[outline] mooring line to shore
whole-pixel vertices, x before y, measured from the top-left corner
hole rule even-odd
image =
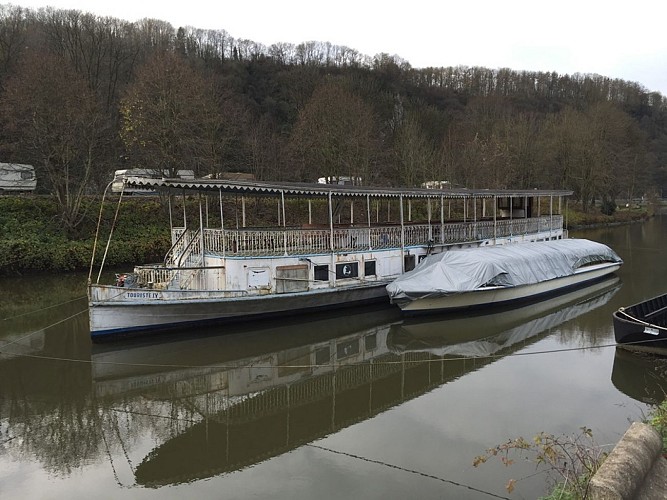
[[[13,316],[10,316],[2,319],[2,321],[7,321],[22,317],[31,315],[39,313],[47,310],[65,305],[74,302],[86,299],[85,295],[63,302],[49,306],[24,313]]]
[[[304,446],[306,446],[322,450],[331,453],[375,464],[431,479],[446,483],[497,498],[505,500],[511,500],[510,498],[493,493],[468,485],[416,470],[407,468],[379,460],[369,458],[347,452],[336,450],[324,446],[308,443]]]
[[[2,351],[5,347],[16,344],[38,333],[40,333],[57,325],[70,320],[86,312],[87,312],[87,308],[70,316],[58,321],[47,326],[42,329],[33,331],[17,339],[7,342],[3,342],[0,346],[0,353],[5,354],[17,356],[21,356],[23,354],[16,354],[9,352]]]

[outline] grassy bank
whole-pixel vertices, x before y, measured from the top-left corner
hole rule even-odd
[[[84,219],[75,234],[69,234],[60,227],[56,206],[51,199],[42,197],[1,197],[0,202],[0,275],[13,275],[29,273],[75,271],[88,269],[91,260],[99,211],[99,201],[89,200],[83,210]],[[120,212],[114,228],[114,236],[108,252],[107,265],[113,266],[130,263],[161,261],[169,247],[170,239],[166,213],[158,199],[129,200]],[[107,204],[103,210],[103,221],[96,256],[97,264],[101,260],[114,216],[115,204]]]
[[[0,275],[87,270],[90,264],[100,207],[97,199],[87,200],[83,210],[83,221],[74,233],[69,234],[60,227],[56,205],[50,198],[26,196],[22,197],[0,197]],[[161,261],[169,248],[168,208],[157,197],[125,199],[114,225],[116,205],[114,201],[103,206],[102,223],[95,261],[98,265],[101,261],[108,236],[113,224],[114,234],[107,256],[106,265],[115,266]],[[619,209],[612,215],[604,215],[598,211],[582,212],[571,206],[565,215],[568,229],[640,221],[649,217],[653,211],[649,208],[636,208]],[[198,218],[198,209],[195,202],[189,209],[189,217]],[[294,207],[296,212],[308,209],[303,207]],[[231,220],[235,217],[234,213],[224,215]],[[262,213],[262,207],[256,207]]]

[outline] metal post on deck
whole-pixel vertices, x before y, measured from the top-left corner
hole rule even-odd
[[[553,236],[552,232],[553,230],[553,195],[550,195],[550,212],[549,235],[549,239],[551,240]]]
[[[476,239],[478,238],[477,223],[477,199],[474,195],[472,199],[473,203],[473,226],[474,238]]]
[[[510,231],[509,229],[510,240],[510,242],[513,236],[513,198],[510,194],[509,199],[509,204],[510,224]]]
[[[284,191],[281,190],[281,200],[282,210],[283,228],[284,228],[283,232],[284,254],[286,256],[288,255],[287,248],[287,234],[286,230],[285,209],[285,202]]]
[[[222,190],[223,189],[219,188],[219,195],[220,215],[221,221],[220,228],[221,226],[222,244],[222,252],[223,258],[225,257],[226,249],[224,229],[224,222],[223,207],[222,194]]]
[[[368,234],[368,247],[370,251],[372,249],[371,234],[371,223],[372,225],[371,216],[370,199],[370,195],[368,194],[366,195],[367,207],[367,212]]]
[[[432,232],[431,219],[432,215],[431,198],[427,198],[427,207],[428,227],[429,225],[428,232],[428,236],[429,242],[431,242],[433,236]]]
[[[445,196],[441,195],[440,200],[440,221],[441,225],[440,236],[440,240],[441,244],[444,244],[444,197]]]
[[[186,202],[185,191],[183,190],[182,189],[183,207],[183,225],[184,229],[187,229],[187,225],[186,206]]]
[[[242,194],[241,198],[242,210],[242,227],[245,228],[246,226],[246,211],[245,198]]]
[[[335,286],[335,275],[334,246],[334,237],[333,214],[332,199],[332,195],[331,190],[328,194],[328,209],[329,215],[330,237],[331,266],[329,273],[329,281],[331,286]]]
[[[199,193],[199,214],[200,222],[199,220],[200,240],[201,265],[202,269],[206,267],[205,256],[205,246],[204,227],[202,206],[201,193]],[[206,277],[206,270],[204,269],[201,277],[205,279]],[[199,286],[203,289],[203,285],[200,280]]]
[[[498,244],[497,243],[497,209],[498,199],[497,195],[494,195],[493,200],[493,231],[494,245]]]
[[[173,228],[172,207],[172,197],[171,192],[169,192],[168,197],[168,208],[169,212],[170,232]],[[173,232],[171,236],[172,238],[172,244],[174,243],[173,238]]]
[[[400,206],[399,207],[400,218],[401,232],[401,256],[402,272],[405,272],[405,261],[404,257],[405,241],[405,228],[404,224],[403,201],[403,197],[402,193],[399,197]]]
[[[311,225],[312,225],[312,203],[310,199],[308,201],[308,224]]]

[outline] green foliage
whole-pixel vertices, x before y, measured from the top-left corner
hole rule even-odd
[[[650,417],[649,422],[661,434],[663,443],[663,452],[667,454],[667,398],[659,405],[654,409]]]
[[[96,220],[88,220],[79,238],[71,238],[57,223],[57,207],[49,197],[1,197],[0,202],[0,275],[20,274],[30,272],[57,272],[87,269],[90,265],[95,235]],[[130,200],[121,209],[107,258],[107,264],[112,266],[161,261],[170,245],[170,237],[164,209],[158,199]],[[100,264],[117,205],[108,202],[103,208],[103,226],[95,257],[95,263]],[[95,205],[97,200],[87,200],[88,204]]]
[[[607,455],[594,441],[591,429],[582,426],[579,433],[571,436],[564,435],[556,436],[542,432],[529,441],[521,437],[513,439],[489,449],[485,454],[475,458],[472,464],[476,467],[495,457],[499,458],[505,466],[510,466],[516,462],[510,457],[516,454],[525,459],[533,462],[537,468],[541,468],[549,474],[552,482],[552,492],[546,499],[563,498],[577,500],[586,498],[588,485],[592,477],[599,468]],[[517,480],[511,478],[506,485],[506,490],[510,493],[516,488]]]
[[[645,208],[616,210],[612,214],[607,215],[602,212],[602,209],[598,210],[591,210],[584,212],[577,208],[570,207],[564,211],[564,218],[568,229],[574,229],[584,227],[600,226],[612,224],[636,222],[646,220],[649,216],[648,212]]]
[[[616,210],[617,206],[614,200],[603,196],[601,205],[600,210],[602,214],[609,216],[613,215]]]

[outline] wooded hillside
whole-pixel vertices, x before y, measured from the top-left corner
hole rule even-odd
[[[594,75],[566,75],[474,67],[416,68],[397,57],[384,54],[368,57],[351,48],[319,42],[267,46],[232,37],[223,30],[204,30],[147,19],[134,23],[73,11],[0,6],[0,160],[36,165],[39,191],[57,196],[65,226],[76,227],[82,195],[102,192],[116,168],[193,169],[198,176],[229,171],[252,172],[258,179],[312,181],[327,174],[361,177],[366,185],[414,186],[430,180],[448,180],[452,185],[476,188],[572,188],[585,209],[592,199],[611,201],[667,191],[667,98],[636,83]]]

